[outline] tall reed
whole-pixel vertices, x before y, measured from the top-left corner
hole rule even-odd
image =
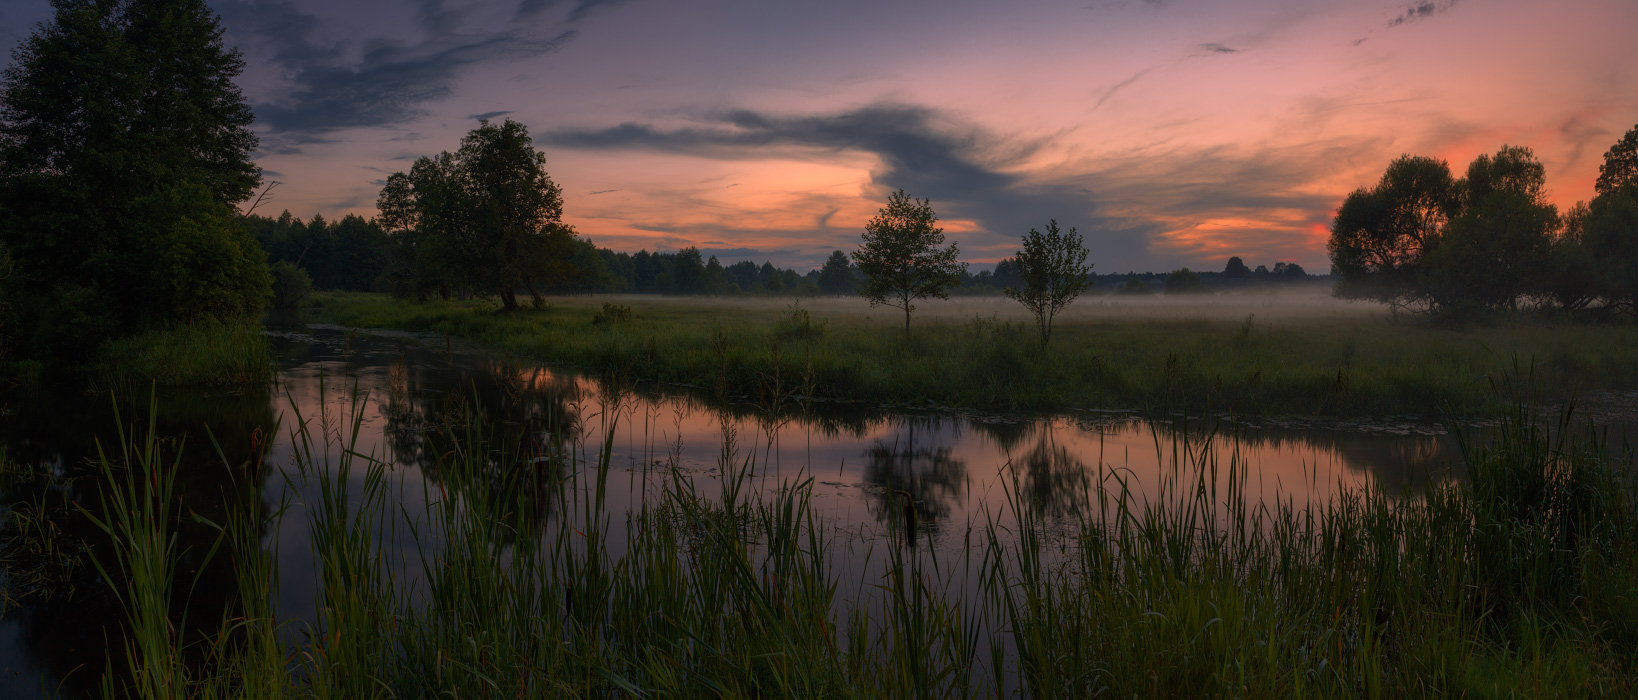
[[[448,425],[425,438],[438,461],[425,472],[425,507],[396,503],[392,489],[408,477],[382,455],[358,452],[362,411],[317,421],[337,427],[316,438],[299,412],[290,430],[296,451],[290,484],[307,499],[265,517],[302,509],[322,589],[312,618],[273,620],[268,551],[249,545],[258,515],[228,522],[244,604],[216,664],[189,666],[179,653],[175,623],[165,615],[176,584],[167,477],[151,434],[118,460],[104,460],[108,495],[97,521],[116,539],[132,638],[126,657],[137,696],[153,698],[211,694],[292,698],[484,697],[654,698],[735,697],[1499,697],[1511,695],[1618,696],[1638,691],[1638,504],[1626,475],[1565,421],[1545,426],[1521,409],[1493,439],[1466,443],[1470,476],[1404,495],[1371,488],[1304,505],[1252,495],[1254,468],[1235,452],[1217,453],[1210,438],[1177,434],[1172,471],[1146,485],[1114,464],[1097,467],[1089,507],[1068,519],[1029,500],[1008,466],[1007,504],[956,557],[917,544],[914,521],[873,543],[862,563],[837,543],[841,534],[815,512],[811,478],[767,483],[765,465],[725,426],[716,478],[701,482],[674,462],[640,487],[659,491],[624,513],[610,510],[615,407],[604,407],[604,443],[589,446],[566,434],[530,446],[504,442],[477,420]],[[274,629],[301,631],[278,653]]]

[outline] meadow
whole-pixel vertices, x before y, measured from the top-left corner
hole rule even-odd
[[[1152,413],[1176,410],[1230,414],[1409,415],[1428,417],[1493,413],[1505,407],[1494,388],[1496,378],[1522,368],[1532,373],[1554,402],[1594,390],[1638,390],[1638,326],[1628,323],[1586,324],[1550,314],[1501,316],[1487,323],[1446,327],[1392,314],[1381,305],[1343,302],[1312,289],[1177,298],[1097,296],[1082,299],[1057,319],[1052,342],[1043,346],[1032,320],[1017,304],[998,298],[964,298],[920,304],[907,339],[898,310],[850,298],[801,299],[598,296],[553,298],[534,308],[502,313],[492,301],[441,301],[413,304],[374,294],[334,293],[316,295],[308,311],[318,319],[338,324],[443,333],[526,358],[638,380],[705,387],[735,398],[782,390],[827,400],[1007,411],[1129,409]]]

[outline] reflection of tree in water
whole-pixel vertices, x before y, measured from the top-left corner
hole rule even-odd
[[[267,512],[260,490],[272,469],[264,456],[276,420],[266,389],[254,388],[239,394],[161,393],[154,432],[163,439],[163,464],[177,467],[177,549],[180,553],[173,597],[179,616],[185,604],[190,623],[183,640],[191,643],[216,632],[222,609],[234,604],[233,552],[219,550],[207,563],[203,557],[217,541],[218,532],[188,514],[222,524],[229,508]],[[111,398],[43,388],[0,398],[0,408],[13,409],[0,424],[0,443],[20,469],[3,486],[3,503],[9,508],[20,506],[55,523],[63,546],[78,547],[82,541],[110,573],[118,570],[104,535],[72,505],[77,502],[96,513],[100,507],[101,473],[94,463],[98,446],[114,461],[121,455]],[[64,697],[97,696],[100,672],[111,659],[118,674],[125,666],[105,653],[124,648],[121,624],[125,612],[87,557],[81,556],[79,565],[62,570],[52,589],[26,595],[0,614],[18,624],[24,653],[54,678],[61,679]],[[147,395],[121,398],[119,422],[125,426],[128,439],[141,439],[148,431]],[[6,567],[8,597],[27,592],[15,588],[19,578],[38,573],[11,569],[31,563],[0,551],[0,566]],[[16,534],[9,521],[0,539]]]
[[[402,380],[389,371],[389,392],[384,411],[387,417],[386,438],[394,463],[415,466],[434,482],[447,482],[446,460],[465,457],[462,463],[477,467],[477,473],[462,474],[461,486],[489,488],[488,502],[507,502],[492,496],[523,491],[532,494],[529,505],[546,508],[548,487],[574,466],[571,454],[581,434],[584,392],[575,378],[499,360],[468,372],[415,372],[406,368]]]
[[[968,484],[965,461],[954,456],[950,446],[918,442],[917,429],[930,421],[918,418],[906,418],[907,431],[890,439],[879,439],[865,451],[864,481],[876,489],[870,509],[877,520],[897,525],[905,522],[905,494],[909,495],[914,505],[915,520],[921,527],[936,529],[943,520],[949,517],[952,502],[965,496]]]
[[[1030,451],[1012,459],[1015,474],[1021,476],[1018,485],[1025,504],[1035,509],[1038,514],[1050,518],[1064,518],[1080,515],[1090,499],[1090,478],[1086,464],[1064,447],[1055,443],[1049,430],[1044,432]]]

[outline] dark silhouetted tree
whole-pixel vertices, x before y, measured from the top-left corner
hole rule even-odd
[[[913,199],[901,189],[890,196],[887,204],[866,225],[861,245],[851,256],[866,278],[858,291],[874,305],[882,304],[902,309],[905,314],[905,333],[908,338],[914,300],[932,297],[948,299],[947,290],[958,284],[965,263],[956,262],[959,251],[955,243],[943,249],[944,236],[928,199]]]
[[[1504,146],[1494,155],[1481,155],[1472,162],[1459,188],[1464,205],[1425,257],[1420,286],[1431,304],[1441,311],[1456,312],[1471,308],[1494,308],[1514,305],[1521,295],[1541,287],[1541,267],[1551,246],[1551,233],[1559,226],[1556,209],[1545,201],[1545,169],[1528,148]]]
[[[1004,294],[1026,306],[1035,318],[1044,343],[1050,342],[1053,318],[1093,283],[1092,266],[1085,263],[1088,253],[1081,237],[1073,226],[1067,234],[1062,232],[1054,219],[1049,221],[1044,234],[1032,228],[1024,237],[1022,250],[1018,251],[1015,259],[1022,285],[1005,287]]]
[[[1626,186],[1638,186],[1638,126],[1635,126],[1607,151],[1600,167],[1600,174],[1595,183],[1595,191],[1598,196],[1608,195]]]
[[[1252,272],[1245,264],[1241,258],[1237,256],[1233,256],[1228,261],[1223,273],[1224,277],[1231,279],[1243,280],[1250,277]]]
[[[447,297],[451,286],[488,297],[499,296],[505,309],[517,310],[516,292],[522,287],[538,297],[538,290],[559,283],[552,276],[565,274],[563,263],[572,254],[574,232],[561,222],[562,200],[559,188],[546,172],[544,155],[534,148],[525,126],[509,119],[498,125],[485,121],[465,136],[458,151],[419,159],[409,172],[391,175],[377,202],[384,227],[399,234],[409,233],[401,249],[414,257],[402,266],[418,281],[408,287],[424,298],[427,289],[436,288]]]
[[[203,0],[151,0],[143,2],[54,2],[54,16],[17,46],[0,82],[0,239],[15,257],[15,306],[40,352],[63,358],[82,358],[108,337],[207,315],[241,317],[258,313],[270,296],[265,260],[232,205],[246,199],[260,182],[260,170],[249,158],[258,141],[249,129],[253,116],[234,80],[245,66],[238,52],[224,47],[217,18]],[[204,279],[166,277],[204,273]]]
[[[1199,275],[1186,268],[1170,272],[1165,281],[1165,291],[1167,295],[1178,294],[1210,294],[1211,290],[1204,284]]]
[[[1334,272],[1340,277],[1333,294],[1343,298],[1373,299],[1398,304],[1416,298],[1422,258],[1442,233],[1447,222],[1460,210],[1462,192],[1444,160],[1405,155],[1392,162],[1374,189],[1361,188],[1348,195],[1335,217],[1328,246]]]
[[[820,271],[818,285],[824,294],[831,295],[850,295],[855,293],[858,285],[858,281],[854,274],[847,255],[837,249],[827,259]]]

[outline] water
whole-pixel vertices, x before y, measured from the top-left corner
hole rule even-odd
[[[499,359],[443,338],[401,333],[363,333],[335,327],[291,325],[269,330],[279,363],[276,381],[267,389],[194,391],[159,395],[158,432],[179,439],[182,503],[205,520],[221,523],[226,503],[291,503],[295,514],[314,496],[306,481],[293,477],[292,427],[305,421],[317,451],[336,459],[344,447],[391,463],[390,491],[407,514],[437,495],[438,479],[425,435],[454,426],[487,425],[500,440],[540,451],[563,445],[593,454],[613,432],[609,508],[616,513],[656,498],[658,483],[674,467],[712,495],[725,434],[733,434],[741,458],[752,458],[757,488],[812,478],[815,509],[842,538],[842,567],[858,570],[841,580],[867,580],[872,564],[865,559],[903,519],[902,503],[914,503],[916,543],[923,555],[956,557],[993,516],[1006,510],[1007,487],[1016,477],[1020,496],[1065,522],[1094,512],[1093,485],[1099,479],[1121,479],[1138,490],[1151,489],[1190,451],[1203,446],[1246,461],[1252,495],[1301,505],[1373,482],[1393,492],[1413,492],[1427,481],[1460,475],[1458,439],[1437,425],[1406,418],[1344,422],[1298,419],[1234,421],[1219,417],[1142,420],[1120,411],[1049,416],[1008,416],[808,401],[781,379],[760,397],[734,396],[723,402],[703,387],[641,387],[618,390],[583,374]],[[0,697],[79,696],[93,691],[122,610],[88,563],[8,610],[0,621]],[[116,424],[146,425],[146,403],[138,401],[115,408],[109,397],[37,392],[1,398],[0,442],[14,460],[67,476],[102,449],[117,450]],[[263,538],[278,554],[278,616],[295,620],[311,618],[318,588],[304,517],[286,517]],[[214,610],[232,593],[232,574],[223,557],[199,569],[197,553],[207,548],[215,532],[192,520],[179,537],[188,554],[177,576],[192,582],[195,609]],[[95,498],[95,481],[38,478],[5,486],[5,512]],[[394,527],[375,533],[397,574],[412,587],[419,566],[414,541]],[[37,558],[12,556],[3,567],[8,595],[20,595],[43,570]],[[96,531],[81,518],[61,517],[63,543],[94,537]],[[622,541],[618,517],[610,541]]]

